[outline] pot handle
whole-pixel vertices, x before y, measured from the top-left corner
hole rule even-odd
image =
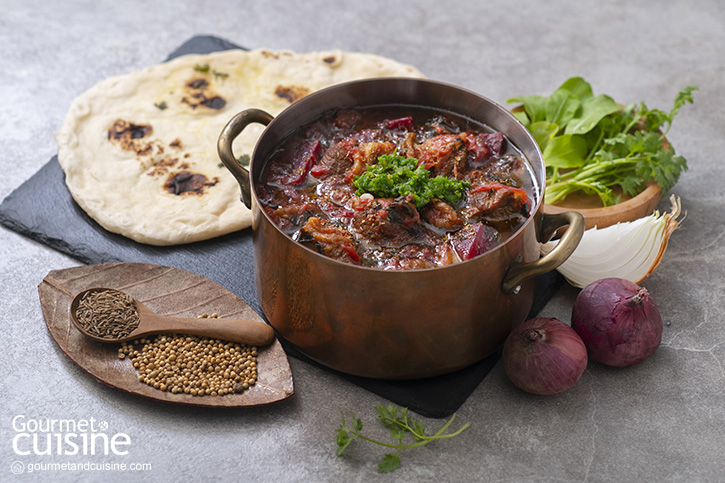
[[[259,109],[248,109],[234,115],[223,129],[218,139],[217,146],[218,154],[223,164],[232,174],[236,179],[240,186],[241,190],[241,199],[247,208],[251,209],[251,195],[250,174],[248,170],[237,161],[232,149],[232,144],[235,139],[243,130],[248,125],[255,122],[265,125],[269,124],[274,117],[268,113]]]
[[[569,258],[579,244],[585,229],[585,219],[580,213],[573,211],[568,211],[552,215],[543,214],[540,229],[540,239],[544,242],[549,241],[560,228],[568,225],[556,246],[550,253],[532,262],[515,262],[508,269],[502,281],[502,292],[507,293],[517,293],[522,282],[531,277],[548,272],[556,268]]]

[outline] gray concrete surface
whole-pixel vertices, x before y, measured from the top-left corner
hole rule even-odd
[[[533,397],[513,388],[498,365],[460,409],[456,420],[473,424],[462,436],[403,454],[403,466],[390,476],[375,474],[382,448],[355,443],[343,458],[335,456],[335,436],[341,409],[352,410],[377,432],[373,405],[386,402],[367,391],[297,360],[291,360],[296,386],[296,396],[278,405],[247,410],[216,411],[159,405],[117,392],[94,381],[62,355],[46,332],[35,288],[48,271],[79,263],[2,227],[0,231],[0,321],[3,333],[0,355],[0,481],[197,481],[254,479],[260,481],[555,481],[560,482],[725,481],[725,262],[725,163],[725,4],[719,0],[655,1],[567,1],[499,0],[476,2],[301,1],[104,1],[0,0],[0,45],[3,89],[0,116],[0,199],[29,178],[57,151],[53,136],[73,98],[103,78],[155,64],[194,34],[215,34],[245,46],[304,51],[333,48],[379,53],[417,66],[430,77],[467,87],[499,101],[524,93],[548,93],[570,76],[583,75],[596,89],[624,102],[645,101],[652,107],[669,107],[676,92],[686,85],[700,85],[695,104],[683,109],[668,137],[691,166],[674,190],[688,213],[681,229],[674,233],[662,265],[646,283],[666,321],[662,346],[651,359],[631,369],[615,370],[592,364],[576,387],[556,397]],[[108,422],[110,431],[127,433],[132,440],[127,456],[17,455],[12,448],[14,417],[30,419],[91,419]],[[43,465],[67,462],[150,464],[148,471],[43,471]],[[543,311],[567,321],[576,291],[565,286]],[[11,473],[14,461],[26,466],[23,475]],[[443,421],[422,419],[433,428]]]

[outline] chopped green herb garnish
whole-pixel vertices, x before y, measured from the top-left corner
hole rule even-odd
[[[246,167],[249,165],[250,161],[250,155],[246,154],[244,154],[239,156],[236,160],[239,164]]]
[[[672,110],[668,112],[648,108],[643,102],[622,107],[607,95],[594,96],[591,85],[579,76],[569,79],[548,97],[538,96],[525,96],[510,99],[506,102],[521,102],[525,111],[515,114],[530,131],[541,148],[547,168],[546,203],[554,203],[577,191],[597,195],[606,207],[620,202],[611,188],[618,185],[625,194],[635,196],[645,189],[648,181],[653,180],[662,188],[663,194],[673,187],[687,166],[685,158],[676,155],[673,146],[665,147],[663,141],[681,107],[693,101],[692,94],[698,87],[689,86],[681,90],[676,96]]]
[[[337,456],[341,454],[355,438],[396,450],[395,453],[384,455],[378,467],[378,473],[384,473],[393,471],[400,466],[400,454],[403,449],[409,449],[425,445],[433,441],[457,436],[470,426],[470,423],[466,423],[453,433],[445,433],[446,429],[452,424],[455,418],[455,414],[433,435],[426,435],[424,424],[408,416],[408,408],[391,405],[386,406],[380,405],[375,406],[379,419],[390,431],[391,443],[382,442],[368,437],[362,434],[363,422],[350,411],[350,425],[349,428],[343,411],[341,425],[337,432]],[[403,441],[408,434],[415,440],[411,443],[405,445]]]
[[[198,72],[207,73],[211,72],[215,77],[218,77],[225,78],[229,76],[229,74],[223,72],[219,72],[213,69],[211,69],[209,63],[200,65],[198,64],[194,66],[194,70]]]
[[[419,164],[417,159],[400,156],[396,153],[379,156],[377,164],[368,165],[366,171],[360,175],[354,177],[353,184],[357,189],[357,195],[369,193],[377,197],[395,197],[412,195],[416,208],[421,208],[435,198],[440,199],[452,205],[458,203],[462,197],[466,188],[470,187],[470,182],[448,178],[444,176],[431,177],[429,171]]]
[[[165,110],[168,107],[166,102],[164,101],[160,102],[162,103],[154,103],[154,106],[161,110]]]

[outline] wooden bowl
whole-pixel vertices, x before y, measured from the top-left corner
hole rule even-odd
[[[594,227],[603,228],[622,222],[629,222],[651,214],[661,199],[661,187],[654,182],[650,182],[645,190],[637,196],[629,198],[622,197],[623,201],[613,206],[603,207],[598,197],[589,195],[573,194],[553,205],[544,203],[543,212],[547,214],[555,214],[567,211],[577,211],[585,217],[585,229],[589,229]]]

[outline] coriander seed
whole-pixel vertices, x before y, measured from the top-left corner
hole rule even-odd
[[[169,334],[141,340],[137,342],[140,347],[131,342],[122,344],[118,354],[130,359],[132,364],[139,372],[139,381],[157,389],[175,394],[183,393],[195,396],[221,396],[240,393],[254,385],[257,379],[256,357],[258,352],[256,347],[203,337],[173,335]],[[203,314],[198,318],[210,318],[209,314]],[[211,318],[218,318],[218,313],[212,313]]]

